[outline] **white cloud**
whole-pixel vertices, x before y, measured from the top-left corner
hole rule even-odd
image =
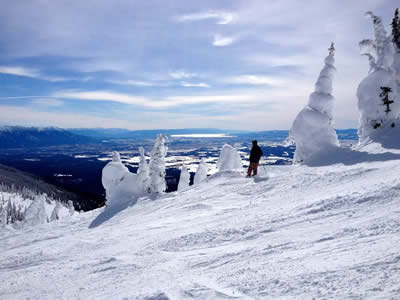
[[[42,74],[41,73],[38,69],[29,68],[18,66],[0,66],[0,73],[5,74],[27,77],[54,82],[61,82],[65,81],[78,80],[77,78],[69,78],[58,76],[50,76]]]
[[[204,83],[194,83],[184,82],[185,81],[181,82],[181,85],[184,87],[194,87],[207,88],[211,87],[208,84]]]
[[[214,34],[214,39],[212,45],[218,47],[228,46],[232,44],[236,41],[236,38],[232,37],[220,36],[222,35],[217,34],[215,36]]]
[[[125,80],[107,80],[105,81],[113,84],[124,85],[141,86],[159,86],[163,84],[157,84],[153,82],[145,81],[126,80]]]
[[[191,78],[199,76],[195,73],[186,72],[182,70],[178,70],[176,71],[169,72],[169,76],[173,78],[174,79],[186,79]]]
[[[28,77],[36,78],[40,76],[40,72],[36,69],[28,68],[17,66],[0,66],[0,73],[5,74]]]
[[[134,96],[126,94],[118,93],[107,91],[62,91],[53,94],[52,97],[58,98],[73,99],[78,99],[100,101],[109,101],[130,104],[145,106],[151,106],[152,103],[150,99],[143,97]]]
[[[267,76],[253,75],[241,75],[239,76],[231,77],[223,79],[220,81],[227,83],[235,84],[254,85],[261,85],[276,86],[280,86],[285,82],[283,79],[274,77]]]
[[[176,17],[177,22],[185,22],[200,21],[204,20],[215,19],[217,24],[224,25],[228,24],[232,22],[234,18],[234,14],[229,12],[207,11],[209,12],[204,12],[189,14],[184,15]]]
[[[242,103],[261,103],[265,101],[266,97],[266,92],[256,92],[250,91],[232,94],[222,93],[191,96],[193,95],[177,96],[171,96],[158,100],[154,100],[150,98],[142,97],[126,94],[118,93],[107,91],[63,91],[55,93],[51,96],[55,98],[70,99],[76,99],[96,101],[108,101],[154,108],[166,108],[181,105],[185,105],[207,103],[239,104]]]

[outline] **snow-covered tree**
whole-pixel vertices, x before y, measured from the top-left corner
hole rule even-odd
[[[219,171],[241,171],[243,167],[241,159],[239,154],[237,150],[233,147],[231,145],[225,144],[222,149],[217,163],[217,167]]]
[[[396,40],[398,25],[398,11],[392,23],[392,35],[388,35],[385,29],[381,18],[374,15],[371,11],[366,14],[372,19],[374,30],[374,39],[370,40],[365,40],[360,42],[361,54],[368,56],[371,68],[367,77],[362,80],[357,89],[358,104],[358,108],[360,112],[360,122],[358,132],[361,144],[371,141],[379,141],[387,131],[397,126],[400,113],[400,101],[399,97],[400,91],[400,53],[397,47]],[[369,47],[364,46],[369,43]]]
[[[149,167],[149,174],[150,180],[149,189],[150,193],[155,194],[160,194],[166,191],[166,187],[165,174],[166,176],[165,167],[165,160],[166,154],[168,149],[165,144],[165,138],[160,133],[156,139],[154,146],[151,152],[151,155]]]
[[[6,209],[4,209],[1,205],[0,207],[0,221],[1,227],[5,227],[7,224],[7,220],[8,218]]]
[[[122,206],[133,202],[137,199],[144,194],[142,187],[139,181],[137,175],[130,172],[127,172],[121,179],[119,183],[112,189],[110,193],[107,194],[107,207],[111,207]]]
[[[46,223],[48,218],[47,217],[45,206],[45,197],[44,195],[40,195],[35,198],[27,209],[25,213],[25,217],[24,224],[30,226]]]
[[[107,198],[107,194],[111,193],[112,189],[117,186],[125,174],[129,173],[129,171],[125,165],[121,162],[120,156],[118,152],[113,152],[112,155],[112,161],[110,162],[103,168],[102,173],[102,184],[106,191],[106,196]]]
[[[396,50],[399,51],[400,51],[400,23],[399,10],[398,7],[395,11],[394,17],[391,24],[392,28],[392,35],[393,39],[392,40],[393,42],[396,46]]]
[[[59,201],[56,201],[56,204],[54,208],[50,217],[50,221],[55,221],[60,219],[60,213],[61,205]]]
[[[139,167],[137,172],[139,184],[141,184],[142,187],[144,192],[149,192],[149,185],[150,181],[149,174],[149,166],[147,162],[146,163],[145,155],[143,147],[139,147],[140,156]]]
[[[336,70],[334,66],[334,44],[332,43],[329,49],[329,54],[325,59],[325,64],[315,85],[315,91],[309,97],[309,102],[297,116],[290,130],[290,139],[296,143],[296,150],[294,156],[294,163],[302,163],[307,164],[312,158],[316,154],[334,147],[339,146],[337,135],[333,127],[333,110],[334,98],[331,94],[333,89],[332,86],[333,77]]]
[[[75,209],[72,201],[70,199],[68,202],[68,209],[69,213],[71,216],[74,215],[75,211]]]
[[[193,184],[196,185],[198,184],[207,178],[208,169],[208,165],[206,162],[205,158],[202,158],[195,174]]]
[[[188,170],[185,165],[182,165],[181,170],[178,187],[177,190],[180,191],[184,190],[189,187],[190,181],[190,174]]]

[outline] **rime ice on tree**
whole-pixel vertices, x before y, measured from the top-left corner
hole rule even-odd
[[[167,152],[167,148],[165,145],[165,139],[160,133],[156,139],[151,155],[149,167],[150,171],[149,170],[150,182],[149,189],[151,194],[160,194],[166,191],[165,172],[165,157]]]
[[[112,161],[110,162],[103,168],[102,173],[102,184],[106,191],[106,196],[112,192],[113,188],[117,186],[123,177],[126,173],[130,173],[126,166],[122,164],[120,157],[120,154],[117,152],[113,152],[112,155]]]
[[[187,169],[186,166],[182,165],[179,181],[178,187],[177,190],[180,191],[184,190],[189,187],[190,179],[190,174]]]
[[[138,176],[138,180],[139,182],[142,186],[145,193],[149,192],[149,185],[150,181],[149,174],[149,166],[147,162],[146,161],[143,147],[139,147],[140,156],[139,167],[137,172]]]
[[[205,158],[202,158],[200,163],[195,174],[194,180],[193,184],[196,185],[198,184],[207,178],[208,168],[208,166],[205,160]]]
[[[296,150],[294,156],[294,163],[306,163],[312,159],[313,155],[330,148],[339,146],[336,133],[332,125],[333,113],[333,105],[334,99],[332,95],[332,84],[333,76],[336,70],[334,66],[334,44],[332,43],[329,49],[329,54],[325,59],[325,66],[321,71],[318,79],[315,85],[315,91],[310,95],[308,104],[303,109],[297,116],[293,123],[290,133],[290,139],[294,140],[296,144]]]
[[[367,77],[362,80],[357,89],[358,107],[360,114],[360,122],[358,132],[361,144],[371,141],[379,141],[386,135],[388,130],[397,126],[400,113],[400,50],[397,44],[400,26],[398,19],[398,11],[397,9],[392,24],[392,35],[388,35],[385,29],[381,18],[368,11],[367,15],[373,20],[374,34],[374,39],[368,40],[364,40],[360,42],[361,54],[368,56],[371,68]],[[369,47],[364,46],[369,44]]]
[[[242,162],[239,154],[235,148],[227,144],[225,144],[222,149],[221,152],[220,156],[217,163],[217,167],[219,171],[241,171],[242,169]]]
[[[35,198],[35,199],[27,209],[25,213],[25,217],[24,224],[30,226],[32,226],[45,223],[47,222],[47,217],[45,205],[45,195],[41,195]]]

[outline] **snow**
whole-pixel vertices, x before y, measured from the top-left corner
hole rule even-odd
[[[200,162],[196,172],[194,178],[193,184],[196,185],[200,183],[206,179],[207,177],[208,169],[208,165],[205,159],[206,158],[202,158]]]
[[[242,171],[243,168],[241,159],[239,154],[237,150],[233,147],[231,145],[225,144],[222,149],[221,152],[219,159],[217,163],[217,167],[219,171]]]
[[[155,299],[310,299],[396,299],[400,292],[400,259],[398,248],[400,241],[400,179],[398,175],[400,159],[347,165],[338,164],[325,167],[291,166],[269,166],[270,179],[256,183],[233,172],[219,173],[207,178],[207,184],[200,184],[182,192],[165,194],[154,201],[146,197],[110,218],[99,226],[89,229],[90,223],[102,213],[102,209],[72,216],[71,218],[20,230],[6,229],[0,231],[0,281],[0,298],[5,299]]]
[[[59,201],[47,196],[46,194],[37,194],[36,192],[26,189],[22,192],[14,190],[8,192],[0,190],[0,213],[1,223],[10,227],[11,228],[21,228],[21,226],[35,226],[50,221],[58,220],[70,216],[69,209]],[[9,211],[8,206],[14,209]]]
[[[297,116],[293,123],[292,127],[289,134],[289,140],[294,140],[296,144],[296,150],[294,156],[294,163],[308,164],[312,163],[313,157],[327,150],[331,151],[333,149],[338,148],[339,144],[337,136],[333,126],[333,106],[332,85],[333,75],[335,71],[334,62],[334,50],[333,43],[329,49],[329,54],[325,59],[325,66],[321,71],[318,79],[315,85],[315,91],[310,95],[308,104],[304,108]]]

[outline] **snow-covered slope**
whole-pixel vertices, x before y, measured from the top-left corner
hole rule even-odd
[[[141,199],[134,205],[114,215],[101,213],[102,209],[74,216],[70,219],[21,230],[6,229],[0,232],[0,299],[255,299],[350,299],[396,299],[400,294],[400,159],[323,167],[279,166],[269,168],[269,179],[248,179],[237,173],[217,173],[200,184],[182,192],[167,194],[155,200]]]

